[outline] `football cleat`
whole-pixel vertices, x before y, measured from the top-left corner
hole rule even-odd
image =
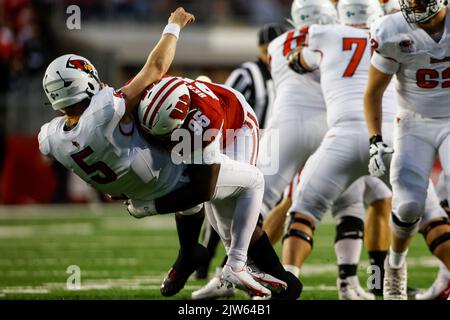
[[[248,293],[250,296],[269,297],[271,296],[271,291],[263,286],[252,277],[245,266],[241,270],[235,271],[228,265],[225,265],[222,271],[222,274],[220,279],[223,286],[230,288],[235,287],[244,291]]]
[[[287,288],[287,283],[267,273],[265,273],[258,268],[255,263],[250,263],[252,264],[247,265],[247,270],[250,275],[258,282],[266,288],[273,292],[278,293],[279,293],[286,290]]]
[[[383,292],[384,300],[407,300],[407,267],[405,262],[402,267],[397,269],[393,268],[389,265],[388,259],[386,259],[385,264],[385,272]]]
[[[445,265],[441,264],[438,275],[434,282],[430,288],[424,292],[417,293],[415,297],[416,300],[447,300],[450,296],[450,280],[447,275],[447,270]]]
[[[351,276],[344,279],[337,278],[337,285],[339,300],[375,300],[375,296],[370,293],[365,291],[361,286],[357,277],[358,276]]]
[[[176,261],[164,279],[160,289],[161,294],[166,297],[172,296],[178,293],[184,286],[191,274],[202,264],[207,260],[209,254],[207,249],[198,243],[191,255],[187,257],[183,256],[179,253]]]
[[[219,299],[217,298],[230,298],[234,296],[235,292],[235,288],[231,287],[223,286],[220,280],[220,276],[222,272],[222,268],[218,267],[214,276],[206,285],[196,291],[192,292],[191,298],[194,300]]]

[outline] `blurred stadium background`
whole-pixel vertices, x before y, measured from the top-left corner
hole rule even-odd
[[[244,61],[255,59],[257,52],[257,29],[266,23],[284,21],[290,14],[291,0],[79,0],[67,1],[45,0],[0,0],[0,135],[0,299],[31,298],[143,298],[160,299],[159,285],[176,254],[178,245],[173,217],[167,216],[136,221],[130,218],[120,205],[110,203],[58,164],[40,157],[36,136],[41,125],[57,115],[47,106],[41,84],[43,73],[48,63],[60,54],[72,52],[86,56],[95,64],[103,81],[117,88],[129,79],[143,63],[148,52],[158,40],[170,12],[179,5],[196,15],[196,23],[183,30],[175,60],[169,73],[194,78],[201,74],[208,75],[214,82],[223,83],[231,71]],[[336,299],[335,282],[337,269],[333,249],[334,228],[331,221],[327,220],[317,234],[317,246],[302,275],[306,286],[303,299]],[[416,266],[411,272],[412,286],[427,287],[434,278],[437,262],[431,258],[421,238],[416,240],[411,251],[412,264]],[[71,265],[78,265],[81,269],[82,291],[66,290],[67,269]],[[81,8],[81,30],[68,30],[66,21],[70,15],[66,13],[67,6],[74,4]],[[191,279],[185,290],[174,298],[190,298],[190,292],[206,282]],[[366,278],[367,256],[359,270],[364,284]]]

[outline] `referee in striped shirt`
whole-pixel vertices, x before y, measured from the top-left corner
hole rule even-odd
[[[267,47],[271,41],[288,30],[289,26],[279,23],[271,23],[263,26],[258,32],[258,39],[259,53],[256,60],[245,62],[232,72],[224,84],[229,86],[242,93],[251,107],[253,108],[258,119],[260,128],[266,128],[270,117],[275,96],[275,88],[270,74]],[[205,227],[203,244],[208,250],[210,254],[210,260],[203,266],[197,269],[196,276],[199,279],[207,278],[209,265],[215,253],[216,248],[221,238],[207,222]]]

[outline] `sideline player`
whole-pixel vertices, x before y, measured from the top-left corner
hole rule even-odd
[[[437,153],[440,157],[448,186],[450,143],[448,121],[450,114],[448,103],[450,96],[448,77],[450,73],[450,11],[446,0],[400,0],[401,12],[385,17],[372,27],[372,46],[375,52],[371,61],[370,73],[365,95],[365,108],[367,125],[371,139],[371,155],[370,166],[373,175],[382,175],[384,166],[382,157],[386,148],[383,142],[380,114],[385,107],[380,98],[395,73],[397,80],[396,88],[399,99],[399,109],[395,126],[394,153],[392,161],[390,179],[393,187],[392,244],[388,261],[385,280],[385,299],[407,299],[406,292],[407,275],[406,258],[410,241],[419,228],[423,234],[431,252],[450,268],[450,225],[446,216],[427,221],[424,211],[431,169]]]

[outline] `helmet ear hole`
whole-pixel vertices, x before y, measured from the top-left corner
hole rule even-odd
[[[88,82],[88,85],[91,90],[94,90],[95,89],[94,85],[90,82]]]

